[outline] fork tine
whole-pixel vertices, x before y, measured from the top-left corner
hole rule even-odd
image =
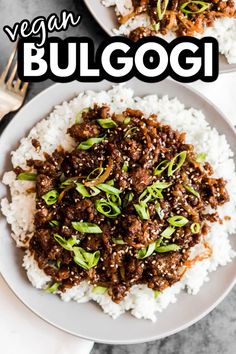
[[[18,91],[22,82],[19,78],[18,78],[14,86],[15,90]]]
[[[9,58],[8,62],[3,72],[2,71],[2,75],[0,77],[0,81],[5,81],[6,78],[12,63],[16,54],[17,45],[16,47],[15,45],[15,47]]]
[[[24,82],[22,89],[20,91],[21,95],[24,97],[26,94],[29,83],[27,81],[25,84]]]
[[[9,88],[13,85],[13,81],[16,75],[17,71],[17,63],[16,63],[7,82],[8,83],[6,83]]]

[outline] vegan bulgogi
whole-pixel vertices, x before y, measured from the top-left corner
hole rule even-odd
[[[182,278],[185,270],[195,262],[210,256],[211,250],[204,240],[210,228],[209,222],[220,221],[216,208],[229,200],[224,180],[212,178],[213,171],[204,153],[197,155],[192,145],[185,143],[185,133],[173,130],[170,126],[161,124],[155,115],[145,118],[140,110],[127,109],[121,114],[111,114],[108,106],[95,106],[82,112],[82,123],[76,123],[67,131],[75,140],[78,146],[71,152],[66,152],[60,147],[51,155],[44,153],[45,161],[29,160],[30,171],[24,171],[19,167],[15,169],[19,180],[36,180],[36,195],[35,232],[31,239],[29,248],[39,266],[48,275],[52,277],[51,291],[59,290],[64,291],[85,280],[94,285],[99,293],[108,292],[114,302],[119,303],[133,284],[145,284],[158,294]],[[207,248],[202,255],[191,259],[190,254],[191,248],[200,242]],[[36,150],[41,148],[37,141],[31,141]],[[205,212],[208,206],[216,210],[212,213]]]
[[[120,24],[125,24],[130,19],[144,13],[148,15],[150,19],[151,25],[150,27],[139,27],[130,32],[130,38],[135,41],[143,37],[150,36],[154,36],[158,34],[166,35],[170,31],[174,32],[177,36],[192,36],[196,33],[203,33],[206,27],[213,26],[215,19],[225,17],[236,17],[236,9],[234,0],[191,1],[181,0],[132,0],[133,6],[133,11],[125,16],[119,16],[118,20]]]

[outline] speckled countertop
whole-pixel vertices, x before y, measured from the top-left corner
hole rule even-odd
[[[165,339],[150,343],[128,346],[115,346],[95,344],[92,354],[200,354],[232,354],[236,353],[236,287],[223,302],[205,318],[188,329]],[[0,0],[0,73],[5,63],[13,45],[7,39],[1,28],[6,24],[11,25],[15,22],[25,18],[32,18],[39,15],[46,15],[53,12],[59,13],[62,9],[66,8],[83,14],[84,19],[78,28],[70,29],[65,33],[60,34],[63,36],[76,35],[84,35],[92,37],[97,44],[107,36],[98,26],[85,7],[82,0]],[[193,86],[205,94],[221,107],[231,120],[236,124],[236,118],[235,114],[236,104],[236,74],[227,74],[219,78],[218,83],[210,84],[195,83]],[[8,336],[8,347],[2,347],[2,340],[0,340],[0,352],[4,354],[15,354],[11,340],[16,338],[15,330],[10,331],[5,322],[7,318],[3,321],[1,314],[0,317],[0,339],[4,336]],[[52,84],[49,80],[45,82],[31,85],[27,99],[29,100],[45,88]],[[14,299],[17,303],[15,319],[10,316],[8,320],[14,322],[24,317],[24,312],[28,311],[22,304],[18,304],[18,300]],[[0,303],[2,300],[1,296],[5,296],[9,299],[12,295],[5,285],[0,293]],[[232,92],[232,97],[225,97],[218,92],[222,90],[223,85],[228,88],[228,92]],[[0,134],[12,116],[12,115],[8,115],[0,124]],[[31,354],[24,350],[24,343],[19,342],[19,347],[18,354]],[[50,354],[55,354],[53,349]],[[229,104],[224,101],[228,99]],[[75,354],[84,354],[79,352]]]

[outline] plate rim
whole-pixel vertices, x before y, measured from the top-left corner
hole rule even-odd
[[[98,338],[94,338],[87,336],[79,334],[71,330],[69,330],[51,321],[42,315],[28,304],[27,305],[27,301],[20,297],[17,293],[11,286],[8,282],[5,274],[0,270],[0,274],[8,287],[13,293],[29,310],[40,318],[47,323],[65,332],[80,338],[86,339],[92,341],[99,343],[126,345],[131,344],[138,344],[156,340],[162,339],[182,331],[186,329],[203,318],[211,312],[214,308],[220,304],[229,293],[236,284],[236,273],[235,278],[230,281],[229,285],[217,300],[212,303],[207,309],[193,319],[189,321],[175,329],[167,331],[161,335],[147,337],[134,340],[107,340],[105,341]],[[207,105],[211,105],[220,115],[222,119],[226,122],[236,137],[236,131],[232,124],[229,120],[227,116],[210,100],[201,93],[191,86],[182,84],[177,82],[176,84],[181,87],[183,87],[194,94],[198,96],[205,101]],[[41,97],[47,94],[50,98],[50,91],[54,91],[60,86],[64,86],[64,83],[56,83],[46,88],[30,100],[23,108],[23,110],[26,106],[31,105]],[[18,115],[21,110],[16,113],[12,119],[3,131],[1,137],[5,135],[8,129],[10,129],[14,124],[14,122]],[[164,81],[173,82],[171,79],[167,79]],[[59,106],[63,101],[58,103]],[[75,97],[74,94],[71,98]],[[44,117],[38,118],[43,119]],[[114,84],[110,82],[111,85]]]
[[[104,31],[107,34],[111,37],[115,36],[111,28],[110,30],[105,24],[105,21],[103,21],[97,16],[94,8],[89,0],[84,0],[84,2],[89,11],[95,20],[98,24]],[[224,66],[223,68],[219,67],[219,73],[222,74],[228,74],[236,72],[236,63],[234,64],[233,64],[226,63],[226,67]],[[224,55],[220,54],[218,55],[221,56],[225,59]],[[99,2],[102,0],[94,0]],[[232,64],[234,67],[231,67]],[[101,6],[103,6],[102,4]]]

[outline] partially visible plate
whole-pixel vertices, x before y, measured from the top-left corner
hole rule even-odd
[[[20,300],[36,314],[53,325],[63,330],[78,336],[98,342],[120,344],[128,344],[144,342],[162,338],[184,329],[199,320],[213,309],[227,294],[232,288],[235,283],[236,269],[236,259],[228,265],[220,268],[210,275],[210,281],[204,284],[199,294],[194,296],[183,293],[178,296],[178,303],[169,306],[164,312],[157,315],[157,322],[153,323],[149,321],[139,320],[127,313],[116,320],[112,319],[107,315],[94,303],[78,304],[74,302],[64,303],[56,296],[35,289],[29,282],[24,271],[21,266],[23,254],[21,250],[16,248],[14,241],[10,238],[10,229],[7,224],[5,218],[1,217],[0,222],[0,270],[7,283]],[[57,84],[42,92],[19,111],[4,131],[0,139],[0,166],[1,176],[4,171],[11,169],[10,152],[17,147],[21,138],[26,135],[33,126],[50,112],[54,106],[72,98],[80,92],[86,90],[93,90],[97,91],[110,89],[112,83],[105,81],[98,83],[80,83],[76,81],[66,84]],[[207,100],[188,86],[184,86],[176,82],[169,80],[153,84],[146,84],[136,79],[132,79],[126,85],[134,89],[135,95],[143,96],[149,94],[168,95],[172,98],[176,96],[188,107],[194,107],[203,111],[209,123],[217,128],[219,132],[226,135],[232,149],[236,155],[236,142],[234,130],[220,111]],[[6,195],[7,189],[0,183],[0,198]],[[231,236],[232,247],[236,250],[236,237]]]
[[[117,20],[114,9],[113,7],[108,8],[102,5],[100,0],[84,0],[85,3],[93,16],[106,33],[111,36],[114,36],[112,29],[117,28],[118,25]],[[223,73],[232,72],[236,71],[236,64],[228,64],[227,60],[226,60],[225,56],[221,55],[220,54],[219,64],[220,72]]]

